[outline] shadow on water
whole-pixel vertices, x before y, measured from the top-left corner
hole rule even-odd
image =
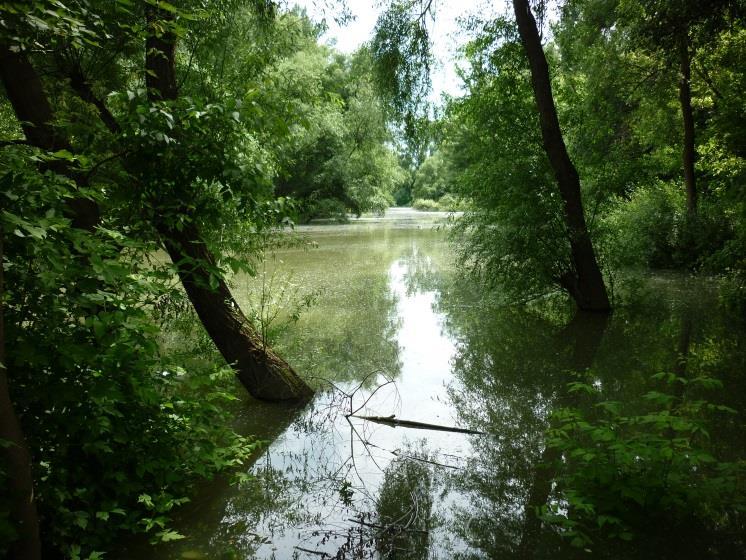
[[[433,216],[425,220],[410,212],[403,217],[303,229],[319,246],[312,250],[286,249],[272,265],[298,285],[320,292],[316,304],[277,339],[282,351],[299,370],[327,386],[303,412],[292,414],[249,403],[237,423],[241,431],[270,441],[238,487],[218,481],[203,491],[177,527],[188,538],[137,556],[162,559],[327,558],[433,559],[468,558],[740,558],[744,556],[744,401],[746,394],[744,333],[721,317],[708,284],[675,277],[654,277],[648,280],[648,293],[610,317],[579,315],[547,304],[530,309],[500,306],[454,273],[444,233],[433,229]],[[348,415],[353,413],[476,430],[486,436],[381,425]],[[238,284],[250,298],[253,281],[238,278]]]

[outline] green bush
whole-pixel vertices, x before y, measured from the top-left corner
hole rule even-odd
[[[412,207],[417,210],[424,211],[439,211],[440,209],[437,201],[429,199],[415,199],[412,204]]]
[[[172,509],[187,501],[195,482],[240,464],[256,448],[256,443],[233,432],[226,403],[233,399],[234,373],[213,367],[187,373],[175,366],[159,345],[160,332],[171,328],[164,312],[184,298],[174,287],[172,270],[152,259],[155,246],[135,241],[103,226],[91,232],[72,227],[64,212],[64,201],[75,194],[72,186],[59,176],[9,172],[2,179],[4,253],[5,276],[6,365],[13,382],[12,395],[33,455],[35,490],[46,545],[67,557],[78,558],[105,551],[126,533],[142,533],[161,541],[181,538],[168,527]],[[0,522],[0,533],[7,534],[7,523]]]
[[[316,219],[331,220],[343,223],[348,220],[348,213],[346,205],[341,200],[330,198],[322,198],[313,200],[307,203],[301,214],[301,221],[306,222]]]
[[[557,469],[557,490],[559,499],[543,507],[542,516],[545,521],[561,528],[563,535],[571,539],[574,545],[587,548],[598,538],[610,537],[628,541],[654,524],[685,525],[691,519],[717,530],[738,531],[739,516],[746,512],[746,460],[718,457],[718,446],[709,440],[717,417],[736,415],[736,411],[707,399],[711,391],[722,387],[721,381],[705,376],[689,378],[661,372],[651,377],[658,387],[644,394],[640,400],[593,402],[598,392],[593,385],[581,382],[569,383],[569,393],[588,396],[595,406],[582,408],[570,406],[555,411],[552,416],[553,428],[549,430],[548,446],[559,451],[560,456],[553,468]]]
[[[447,211],[452,212],[461,211],[466,209],[466,204],[462,200],[457,198],[453,195],[449,193],[445,193],[437,202],[438,206],[442,211]]]
[[[369,207],[371,211],[380,216],[385,213],[386,209],[394,205],[395,201],[393,196],[387,193],[379,191],[372,195],[369,201]]]
[[[710,271],[723,271],[722,260],[718,256],[733,237],[735,224],[723,204],[718,201],[701,201],[696,216],[687,215],[685,195],[682,185],[677,182],[666,182],[660,181],[651,185],[639,187],[628,200],[618,198],[600,222],[601,246],[607,262],[615,269],[626,267],[699,269],[704,267]]]
[[[604,239],[605,255],[614,268],[630,266],[643,267],[670,268],[674,266],[673,257],[678,240],[678,230],[683,220],[683,214],[685,207],[685,198],[682,189],[676,188],[671,183],[659,182],[651,186],[638,188],[628,200],[618,198],[602,221],[601,228]]]

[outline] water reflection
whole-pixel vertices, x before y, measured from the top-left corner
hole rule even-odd
[[[490,437],[476,440],[468,468],[452,478],[453,487],[471,497],[468,506],[458,508],[456,530],[472,549],[461,557],[517,558],[586,557],[591,549],[595,558],[664,558],[743,557],[742,522],[733,506],[721,513],[736,516],[726,520],[717,515],[704,519],[691,513],[692,503],[662,502],[654,493],[676,494],[674,474],[688,487],[695,484],[700,492],[726,479],[714,469],[710,475],[684,469],[674,472],[675,462],[656,463],[658,450],[685,433],[687,426],[676,427],[677,411],[690,410],[695,398],[684,395],[685,380],[715,374],[729,389],[717,395],[718,402],[743,411],[743,382],[733,378],[745,363],[743,352],[736,349],[744,334],[727,328],[711,313],[713,302],[699,284],[683,289],[679,280],[631,308],[618,310],[611,319],[578,315],[568,321],[565,314],[498,308],[474,307],[473,297],[453,285],[440,299],[439,308],[448,314],[448,329],[459,342],[454,364],[453,403],[467,426],[488,432]],[[706,419],[713,438],[703,444],[722,460],[732,460],[734,450],[743,461],[744,426],[741,417],[729,419],[731,434],[722,432],[719,416]],[[650,403],[656,384],[650,376],[658,371],[672,372],[684,381],[676,383],[667,403],[684,403],[657,411]],[[549,444],[545,434],[578,424],[557,425],[559,411],[578,415],[587,426],[578,431],[588,440],[559,439],[563,444]],[[618,403],[623,413],[611,417],[600,412],[608,403]],[[635,469],[630,471],[620,454],[632,450],[640,454],[630,460]],[[670,422],[671,431],[661,427],[659,440],[651,421]],[[717,504],[726,504],[714,488],[708,498]],[[619,522],[618,532],[603,525]],[[727,480],[736,489],[736,477]]]
[[[430,530],[433,524],[432,513],[433,500],[432,493],[433,479],[430,466],[423,461],[427,459],[427,453],[411,454],[404,458],[398,458],[391,462],[386,469],[377,501],[377,511],[378,519],[376,540],[377,550],[382,558],[388,560],[423,560],[428,558]]]
[[[320,246],[310,252],[291,248],[278,255],[277,270],[307,289],[319,290],[319,302],[280,339],[281,349],[298,370],[332,384],[297,418],[248,402],[239,422],[245,432],[262,434],[272,442],[249,471],[252,476],[240,487],[218,483],[204,492],[177,528],[189,538],[154,550],[150,558],[383,558],[562,558],[743,557],[742,524],[735,510],[723,510],[718,526],[677,522],[668,514],[626,516],[636,534],[632,541],[609,537],[606,528],[587,529],[591,541],[573,547],[568,520],[595,521],[571,495],[592,499],[613,498],[597,511],[611,518],[614,506],[631,502],[602,483],[592,467],[612,464],[606,443],[593,441],[591,431],[567,430],[572,438],[562,440],[556,433],[563,428],[562,410],[582,415],[588,427],[620,422],[598,405],[618,401],[627,419],[649,414],[653,405],[645,395],[662,384],[650,375],[665,371],[687,381],[707,376],[720,380],[725,389],[717,393],[717,403],[741,411],[746,394],[744,333],[722,322],[706,285],[660,276],[647,281],[651,294],[610,317],[573,315],[570,310],[542,305],[533,310],[498,306],[454,274],[444,234],[410,216],[403,222],[365,223],[305,230]],[[705,419],[711,438],[703,444],[722,461],[743,461],[744,418],[719,412]],[[416,430],[373,423],[355,416],[389,417],[476,430],[487,435]],[[675,382],[669,391],[671,416],[702,397]],[[628,447],[633,430],[630,426],[614,431],[616,444]],[[660,450],[675,440],[664,431]],[[586,460],[589,445],[594,446],[594,460]]]
[[[340,558],[428,558],[445,531],[435,523],[435,512],[447,510],[447,497],[436,491],[437,470],[450,468],[470,451],[465,434],[415,431],[376,424],[353,416],[393,415],[415,421],[452,425],[456,417],[447,405],[450,361],[456,347],[443,332],[444,316],[433,308],[438,294],[436,285],[448,256],[442,233],[428,227],[373,227],[368,223],[353,232],[321,227],[313,236],[319,248],[311,250],[285,249],[276,263],[280,273],[293,274],[293,281],[306,289],[319,289],[319,302],[280,339],[281,349],[298,370],[329,383],[331,390],[320,392],[312,405],[276,438],[251,469],[252,477],[238,488],[218,484],[199,499],[200,506],[177,527],[188,539],[156,549],[158,558],[314,558],[325,554]],[[246,431],[254,433],[262,414],[255,409],[245,411]],[[243,279],[245,295],[257,289]],[[427,436],[427,444],[415,443]]]

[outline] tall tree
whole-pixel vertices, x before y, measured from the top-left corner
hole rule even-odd
[[[679,100],[682,114],[683,132],[682,157],[684,182],[685,186],[687,203],[687,211],[690,216],[697,215],[697,200],[698,196],[695,169],[696,150],[695,143],[695,126],[692,105],[691,82],[691,59],[689,33],[688,29],[683,29],[680,35],[679,42],[679,61],[680,65],[679,88]]]
[[[217,275],[216,259],[200,235],[194,218],[184,206],[169,213],[161,213],[162,219],[153,224],[176,267],[186,292],[206,330],[225,359],[235,367],[239,379],[251,394],[257,398],[274,401],[305,401],[313,393],[287,362],[276,354],[262,341],[233,298],[222,276]],[[5,46],[2,60],[3,80],[8,96],[30,144],[47,151],[72,149],[63,132],[52,127],[53,111],[44,91],[41,81],[24,53],[16,52]],[[174,101],[178,94],[175,69],[176,34],[173,30],[173,14],[153,7],[147,7],[148,32],[146,39],[146,83],[151,101]],[[74,67],[69,77],[72,87],[81,98],[95,105],[103,122],[112,133],[119,134],[120,127],[103,102],[95,97],[80,70]],[[69,202],[73,225],[90,229],[99,221],[98,206],[82,196]],[[52,164],[53,170],[69,176],[82,186],[86,177],[66,165]],[[131,170],[133,166],[125,159],[124,168]],[[177,225],[176,218],[182,218]]]
[[[695,0],[655,0],[642,3],[624,3],[620,5],[618,24],[632,35],[639,46],[678,68],[678,95],[682,127],[682,163],[687,213],[691,217],[697,214],[699,194],[700,189],[695,171],[696,157],[695,117],[692,102],[692,62],[696,56],[698,49],[717,40],[717,35],[735,21],[744,8],[742,0],[714,0],[707,2]]]
[[[548,63],[542,47],[537,25],[529,4],[528,0],[512,0],[520,37],[529,62],[532,85],[539,115],[544,146],[557,182],[564,205],[564,216],[569,236],[573,270],[560,279],[564,287],[573,298],[581,310],[603,312],[611,310],[609,300],[585,220],[578,172],[568,154],[561,131],[552,92]]]

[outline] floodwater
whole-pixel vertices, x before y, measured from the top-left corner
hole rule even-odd
[[[384,217],[299,228],[300,243],[277,251],[256,279],[236,279],[234,292],[249,313],[262,318],[279,351],[320,390],[311,405],[298,412],[247,401],[237,420],[238,429],[269,441],[240,486],[218,481],[203,490],[176,525],[187,538],[152,549],[151,558],[195,559],[294,558],[744,558],[744,399],[746,395],[744,328],[719,312],[715,283],[661,274],[627,283],[634,291],[609,319],[573,315],[572,310],[551,301],[526,309],[501,305],[458,275],[446,238],[444,214],[394,209]],[[361,417],[392,417],[398,419],[480,432],[468,433],[390,425]],[[672,373],[668,381],[656,373]]]

